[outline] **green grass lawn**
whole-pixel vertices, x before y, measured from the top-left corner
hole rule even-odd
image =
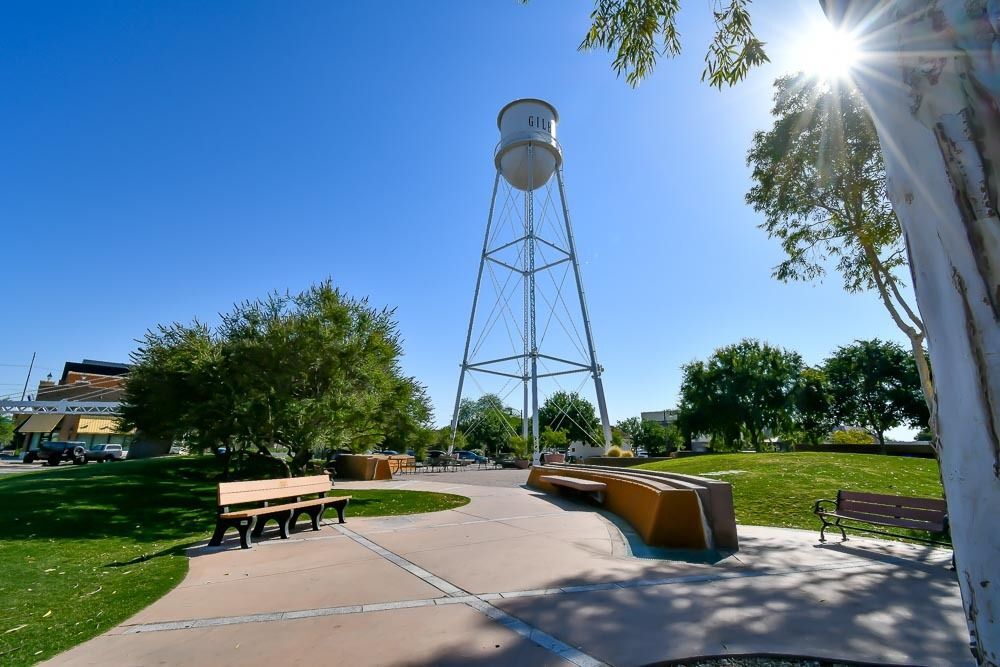
[[[696,475],[705,475],[732,483],[737,522],[744,524],[818,530],[821,524],[812,511],[814,500],[821,498],[835,499],[838,489],[940,498],[943,494],[936,460],[863,454],[820,453],[778,453],[774,454],[725,454],[698,456],[641,465],[640,468]]]
[[[188,567],[183,547],[208,537],[214,525],[218,463],[211,457],[169,458],[83,466],[63,466],[43,474],[8,475],[0,479],[0,665],[33,664],[111,628],[156,600],[182,580]],[[368,490],[337,491],[333,493],[353,496],[346,517],[410,514],[454,508],[468,503],[468,497],[412,491]]]

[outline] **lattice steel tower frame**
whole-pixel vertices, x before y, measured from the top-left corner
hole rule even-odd
[[[503,108],[498,117],[501,139],[495,151],[496,172],[460,372],[451,427],[452,444],[456,436],[466,377],[481,373],[521,382],[523,390],[522,437],[531,442],[536,455],[539,450],[539,380],[587,372],[593,381],[605,447],[611,444],[611,432],[602,378],[603,369],[598,361],[565,190],[562,166],[562,149],[555,137],[558,114],[553,106],[537,98],[513,101]],[[507,279],[485,321],[495,326],[501,317],[512,321],[517,319],[509,304],[514,292],[505,295],[506,286],[514,276],[522,283],[522,309],[520,326],[513,325],[520,335],[519,345],[508,355],[478,359],[479,344],[473,346],[473,335],[481,305],[484,274],[488,272],[498,288],[493,266],[507,273]],[[560,299],[567,316],[576,316],[584,331],[585,345],[574,346],[582,358],[576,359],[545,353],[544,339],[556,314]],[[563,266],[563,279],[552,302],[542,293],[547,312],[538,313],[538,276],[555,271]],[[517,232],[511,241],[497,241],[498,193],[501,197],[499,216],[521,209],[510,226]],[[561,295],[568,275],[567,263],[571,267],[580,310],[573,314]],[[539,227],[536,209],[536,193],[542,196],[541,224],[551,223],[551,235],[547,239]],[[558,190],[558,208],[552,200],[552,181]],[[541,340],[538,334],[539,315],[545,323]],[[558,223],[549,217],[549,203]],[[507,328],[512,345],[517,342]],[[571,322],[581,344],[578,328]],[[563,330],[570,336],[570,329],[564,325]],[[539,363],[546,366],[540,373]]]

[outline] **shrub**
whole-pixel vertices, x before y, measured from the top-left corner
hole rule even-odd
[[[834,444],[875,444],[875,439],[871,434],[864,430],[856,428],[834,431],[830,436],[830,442]]]
[[[622,457],[622,451],[620,447],[612,446],[605,454],[606,456],[613,457]]]
[[[624,458],[630,458],[634,456],[634,453],[630,450],[621,450],[620,456]]]

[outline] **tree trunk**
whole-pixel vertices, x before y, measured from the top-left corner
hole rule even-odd
[[[906,238],[917,301],[926,328],[937,402],[937,430],[942,444],[939,457],[947,499],[960,585],[977,658],[981,664],[1000,664],[1000,531],[996,530],[1000,509],[1000,224],[997,214],[998,174],[994,165],[1000,165],[1000,50],[996,34],[1000,17],[989,15],[993,0],[820,0],[831,19],[857,32],[867,56],[855,69],[855,78],[872,112],[885,158],[889,193]]]

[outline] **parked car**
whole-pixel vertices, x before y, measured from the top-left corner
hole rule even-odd
[[[125,453],[120,444],[97,444],[92,446],[85,452],[85,458],[87,462],[93,461],[104,462],[118,461],[125,459]]]
[[[487,462],[487,458],[473,452],[461,450],[457,450],[453,451],[452,455],[459,463],[466,464],[482,464]]]
[[[37,460],[45,460],[51,466],[58,466],[61,461],[71,461],[78,466],[86,463],[86,444],[78,441],[51,441],[41,443],[38,448],[27,452],[23,459],[25,463],[31,463]]]

